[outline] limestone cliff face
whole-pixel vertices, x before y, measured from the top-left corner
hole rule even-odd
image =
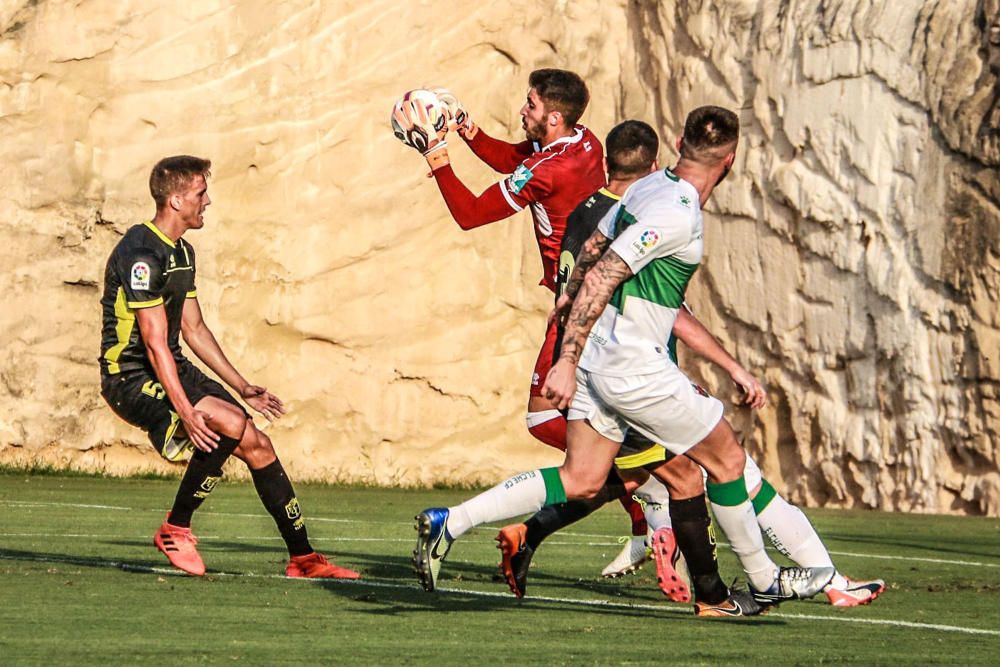
[[[548,304],[527,214],[468,234],[455,226],[417,156],[388,132],[388,108],[403,90],[430,82],[451,86],[493,136],[516,138],[528,72],[543,65],[572,68],[586,77],[594,97],[584,121],[601,136],[624,116],[651,120],[666,139],[677,134],[687,110],[703,102],[739,107],[745,130],[737,168],[709,205],[708,258],[690,296],[699,314],[749,367],[766,379],[774,402],[757,417],[749,442],[775,483],[800,502],[1000,514],[1000,476],[994,444],[1000,425],[998,341],[1000,113],[996,107],[1000,46],[997,2],[882,3],[730,2],[675,3],[603,2],[498,3],[455,17],[451,3],[209,1],[184,14],[167,2],[30,0],[0,6],[0,222],[4,235],[0,284],[7,301],[0,328],[0,461],[38,461],[120,472],[162,466],[139,433],[113,416],[98,395],[99,296],[105,257],[127,227],[153,215],[145,183],[152,163],[166,154],[191,153],[214,159],[208,225],[189,237],[199,251],[199,299],[224,347],[244,374],[284,397],[292,412],[268,430],[296,476],[393,484],[494,480],[505,473],[560,459],[526,435],[522,419],[529,377]],[[497,177],[459,145],[451,150],[458,174],[478,193]],[[723,380],[694,362],[692,371],[725,394]]]
[[[768,383],[774,406],[760,413],[751,450],[761,455],[767,475],[808,504],[848,504],[908,510],[1000,512],[1000,478],[996,443],[1000,426],[1000,339],[996,303],[1000,293],[1000,116],[997,77],[1000,72],[1000,2],[859,3],[825,2],[635,3],[630,23],[660,127],[680,128],[685,110],[706,102],[740,108],[744,136],[736,170],[714,199],[707,235],[708,260],[691,298],[714,328]]]

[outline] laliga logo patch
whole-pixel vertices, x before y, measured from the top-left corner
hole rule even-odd
[[[632,243],[632,248],[638,257],[642,257],[659,242],[659,235],[654,229],[646,229],[637,240]]]
[[[131,276],[130,282],[131,288],[135,290],[145,290],[149,289],[150,279],[150,269],[148,264],[144,262],[137,262],[132,266],[130,274]]]
[[[508,185],[511,192],[515,194],[518,194],[533,176],[533,172],[522,164],[515,169],[515,170],[508,180]]]

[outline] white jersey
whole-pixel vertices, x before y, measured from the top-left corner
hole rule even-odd
[[[703,252],[703,221],[698,193],[694,186],[667,170],[660,170],[637,181],[599,223],[598,230],[612,241],[610,247],[629,267],[634,275],[619,286],[591,331],[579,364],[580,368],[599,374],[620,377],[656,372],[676,365],[669,357],[667,341],[671,334],[678,310],[684,303],[686,287],[699,265]]]

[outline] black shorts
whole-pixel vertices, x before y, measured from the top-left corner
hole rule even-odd
[[[631,428],[627,431],[625,440],[622,444],[615,459],[615,465],[621,470],[644,468],[652,469],[657,467],[665,461],[672,459],[674,455],[658,444]]]
[[[178,416],[161,385],[151,371],[139,370],[102,377],[102,395],[114,412],[125,421],[146,431],[155,449],[168,461],[183,461],[190,457],[193,445],[185,432]],[[208,377],[190,362],[178,364],[178,373],[181,385],[191,404],[195,405],[206,396],[216,397],[240,409],[244,414],[248,414],[241,404],[218,382]]]

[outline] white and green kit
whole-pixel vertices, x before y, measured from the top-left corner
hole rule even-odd
[[[578,388],[569,412],[569,419],[588,419],[595,429],[609,439],[621,442],[629,426],[680,455],[707,436],[723,416],[723,403],[699,391],[672,361],[667,344],[679,309],[683,306],[686,287],[700,264],[703,252],[703,222],[698,193],[693,186],[667,170],[660,170],[636,182],[599,223],[599,231],[612,240],[610,249],[628,265],[633,274],[618,287],[607,307],[593,327],[579,364]]]

